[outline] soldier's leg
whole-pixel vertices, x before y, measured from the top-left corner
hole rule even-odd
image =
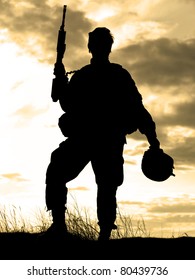
[[[117,186],[114,185],[112,186],[108,184],[106,185],[98,185],[97,198],[97,212],[98,222],[100,229],[100,235],[99,240],[100,238],[108,240],[109,239],[112,229],[116,229],[117,228],[115,225],[116,215],[117,203],[116,198]]]
[[[65,212],[67,200],[67,190],[66,183],[67,183],[77,177],[78,175],[86,165],[89,162],[87,150],[84,144],[80,143],[73,139],[68,139],[61,143],[57,149],[53,151],[51,155],[51,159],[47,169],[46,176],[46,181],[45,198],[47,210],[52,210],[53,224],[61,225],[65,223]]]
[[[123,156],[123,148],[124,144],[119,142],[115,144],[109,143],[107,147],[105,146],[99,149],[99,152],[93,160],[92,165],[96,177],[97,189],[98,187],[97,194],[97,211],[98,223],[100,227],[100,234],[99,239],[109,239],[112,229],[116,228],[114,223],[116,219],[117,200],[116,199],[117,188],[123,183],[123,165],[124,161]]]

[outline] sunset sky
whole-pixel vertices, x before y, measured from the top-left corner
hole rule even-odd
[[[125,164],[125,179],[117,194],[118,204],[120,211],[138,219],[142,217],[146,222],[147,228],[151,233],[160,236],[185,233],[195,237],[195,140],[195,118],[195,0],[124,0],[120,1],[112,0],[103,1],[77,0],[67,1],[47,0],[0,0],[0,59],[1,65],[0,98],[0,127],[1,131],[0,160],[0,205],[15,205],[25,209],[33,209],[37,207],[45,207],[44,195],[45,191],[45,172],[50,159],[50,154],[64,138],[58,127],[58,119],[63,112],[60,108],[59,103],[53,103],[51,97],[51,88],[53,76],[53,67],[56,57],[56,43],[58,31],[61,23],[63,5],[67,5],[66,20],[66,29],[67,33],[66,42],[67,47],[64,59],[64,64],[67,71],[78,69],[89,62],[91,57],[87,49],[88,33],[98,26],[104,26],[110,29],[115,39],[110,60],[123,65],[132,75],[143,98],[144,104],[151,114],[156,123],[158,136],[163,150],[174,158],[175,176],[161,183],[152,181],[146,178],[141,171],[141,159],[144,151],[149,147],[144,135],[137,132],[128,136],[127,144],[124,152]],[[96,185],[90,163],[77,178],[68,184],[70,208],[73,196],[81,207],[86,206],[95,214],[96,210]]]

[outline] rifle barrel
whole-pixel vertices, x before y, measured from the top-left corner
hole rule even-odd
[[[65,23],[65,17],[67,5],[64,5],[63,10],[62,23],[61,27],[60,28],[61,30],[64,29]]]

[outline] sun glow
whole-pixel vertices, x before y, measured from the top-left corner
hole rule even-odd
[[[113,8],[109,7],[101,7],[100,9],[89,13],[88,15],[87,13],[87,18],[91,19],[97,22],[99,22],[110,17],[114,16],[116,12],[115,11]]]

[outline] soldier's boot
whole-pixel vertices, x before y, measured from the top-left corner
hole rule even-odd
[[[110,226],[100,226],[100,230],[99,234],[98,241],[108,241],[110,239],[111,233],[113,229],[117,229],[117,226],[114,224]]]
[[[45,234],[45,236],[53,238],[61,238],[66,237],[67,233],[67,229],[65,221],[65,207],[60,208],[54,209],[51,210],[52,218],[53,221],[51,225],[48,229]]]
[[[46,187],[45,196],[46,194],[46,201],[47,211],[51,211],[52,219],[52,223],[45,234],[45,235],[53,237],[58,236],[62,236],[66,235],[67,232],[67,228],[65,222],[65,216],[67,196],[67,188],[65,184],[61,182],[57,182],[56,184],[47,182]],[[57,192],[55,186],[57,185],[58,186],[58,190]]]

